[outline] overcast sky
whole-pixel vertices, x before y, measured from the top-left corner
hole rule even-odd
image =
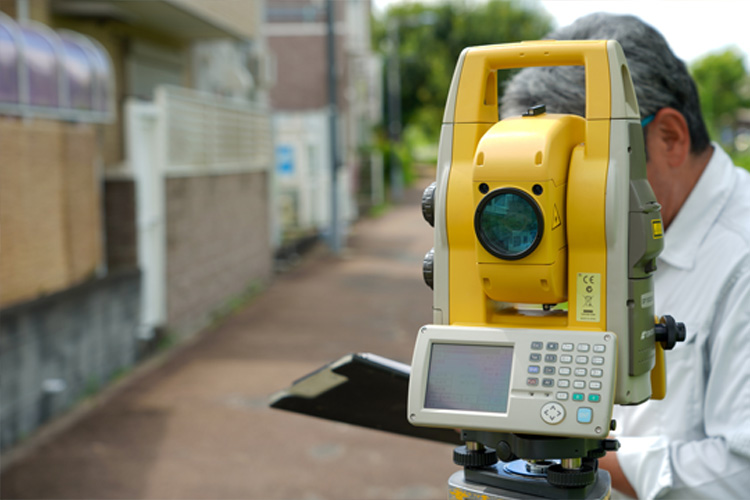
[[[731,46],[736,46],[745,54],[750,53],[750,3],[746,0],[547,0],[521,0],[547,10],[559,26],[565,25],[586,14],[601,11],[632,14],[641,18],[659,30],[667,39],[676,55],[689,63],[699,56]],[[412,0],[372,0],[377,9],[381,9],[391,3]],[[442,0],[426,0],[432,2],[438,2]]]

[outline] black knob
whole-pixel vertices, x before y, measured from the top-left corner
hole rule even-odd
[[[605,451],[618,451],[620,447],[620,444],[618,440],[614,439],[606,439],[602,441],[602,446]]]
[[[424,218],[430,225],[434,227],[434,219],[435,197],[435,191],[437,186],[437,182],[432,182],[424,191],[422,197],[422,213]]]
[[[434,273],[434,247],[424,256],[423,263],[423,278],[426,284],[432,289],[434,288],[434,283],[433,279]]]
[[[477,450],[469,450],[465,445],[454,448],[453,457],[454,463],[458,466],[479,468],[480,467],[487,467],[496,464],[498,460],[495,450],[491,448],[482,447]]]
[[[671,316],[667,315],[667,316],[662,317],[659,323],[655,325],[655,340],[662,343],[664,350],[670,350],[675,346],[677,342],[683,342],[686,338],[686,329],[684,323],[679,323]]]
[[[499,459],[504,462],[511,462],[517,458],[513,452],[509,443],[505,441],[500,441],[497,445],[496,454]]]
[[[562,488],[581,488],[593,484],[596,478],[596,472],[593,466],[586,464],[577,469],[565,469],[559,464],[551,465],[547,470],[547,480],[551,485]]]
[[[542,104],[538,104],[540,105],[531,106],[531,107],[527,109],[528,110],[521,115],[525,117],[538,116],[542,114],[546,113],[546,105]]]

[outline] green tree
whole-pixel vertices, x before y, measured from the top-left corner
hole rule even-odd
[[[723,130],[732,131],[732,136],[736,128],[736,114],[739,109],[750,105],[750,80],[745,65],[744,56],[737,48],[731,48],[720,52],[707,54],[694,62],[691,66],[691,72],[697,84],[703,115],[712,138],[721,141]]]
[[[551,18],[537,2],[505,0],[490,0],[486,2],[446,2],[439,4],[406,3],[394,5],[373,22],[374,44],[387,59],[393,40],[393,31],[389,34],[389,27],[397,31],[400,72],[403,137],[437,145],[445,102],[457,59],[461,51],[469,46],[514,42],[539,39],[551,29]],[[497,76],[500,88],[509,75],[503,72]],[[387,136],[384,128],[382,136]]]

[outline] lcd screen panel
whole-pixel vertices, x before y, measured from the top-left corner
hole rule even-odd
[[[460,410],[501,413],[507,413],[513,354],[513,348],[508,346],[464,345],[436,343],[432,345],[425,398],[425,408],[434,409]]]

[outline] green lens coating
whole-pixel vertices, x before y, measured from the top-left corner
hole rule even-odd
[[[508,260],[515,260],[524,257],[532,252],[541,240],[543,225],[542,215],[538,205],[531,196],[517,189],[505,188],[494,191],[485,197],[479,204],[475,217],[475,227],[476,233],[483,247],[494,256]]]

